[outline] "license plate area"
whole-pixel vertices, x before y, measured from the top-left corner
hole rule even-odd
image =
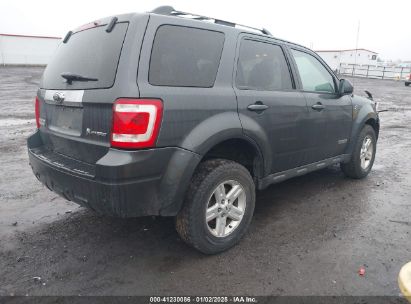
[[[72,136],[81,136],[83,112],[83,106],[82,101],[84,93],[84,90],[45,90],[43,95],[46,111],[46,124],[50,131]]]
[[[47,113],[46,115],[48,128],[52,131],[72,136],[80,136],[82,128],[82,120],[83,108],[62,106],[52,105],[47,105]]]

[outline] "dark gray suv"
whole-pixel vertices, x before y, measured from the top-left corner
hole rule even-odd
[[[379,120],[373,100],[353,95],[353,88],[349,81],[338,78],[317,54],[302,46],[275,38],[268,32],[207,17],[177,11],[170,7],[161,7],[149,13],[120,15],[92,22],[68,33],[45,71],[37,94],[35,107],[37,131],[27,140],[30,164],[36,177],[51,190],[70,200],[103,214],[122,217],[153,216],[176,216],[176,227],[182,239],[202,252],[210,254],[226,250],[238,242],[250,225],[255,203],[255,192],[275,183],[338,163],[346,175],[353,178],[363,178],[369,173],[374,161],[379,130]]]

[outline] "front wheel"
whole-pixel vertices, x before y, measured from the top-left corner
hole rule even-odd
[[[206,161],[200,164],[192,180],[187,193],[183,207],[177,216],[176,221],[176,228],[179,234],[184,241],[198,250],[206,254],[215,254],[226,250],[238,243],[241,238],[245,233],[251,221],[254,209],[255,201],[255,189],[253,180],[248,170],[241,165],[233,161],[218,159]]]
[[[341,164],[341,168],[345,175],[351,178],[360,179],[366,177],[369,173],[373,165],[375,159],[376,149],[376,134],[373,128],[369,125],[365,125],[357,138],[351,158],[349,162]]]

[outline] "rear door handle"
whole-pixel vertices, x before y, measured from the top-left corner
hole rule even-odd
[[[316,110],[317,111],[322,111],[325,107],[322,103],[318,102],[316,104],[312,105],[312,109]]]
[[[268,106],[260,102],[256,102],[255,104],[252,104],[247,107],[248,110],[251,111],[257,112],[261,112],[269,108],[268,107]]]

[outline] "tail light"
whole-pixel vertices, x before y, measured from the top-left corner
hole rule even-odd
[[[36,124],[37,128],[40,128],[40,102],[38,98],[39,97],[36,97],[35,102],[35,116]]]
[[[113,116],[111,136],[111,146],[113,147],[129,149],[136,148],[149,148],[154,146],[158,135],[161,123],[163,108],[162,101],[157,99],[119,99],[114,103],[113,110]]]

